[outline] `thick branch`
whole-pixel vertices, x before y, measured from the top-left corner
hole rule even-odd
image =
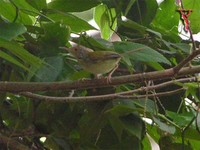
[[[173,69],[165,69],[167,70],[160,71],[156,71],[131,75],[120,76],[118,77],[114,77],[111,79],[111,83],[108,83],[106,78],[90,80],[69,81],[65,82],[14,82],[8,82],[4,81],[0,82],[0,91],[3,92],[23,92],[30,91],[28,92],[45,91],[63,90],[80,89],[84,89],[106,87],[123,84],[133,83],[146,81],[153,80],[159,80],[168,78],[172,78],[174,76],[174,72]],[[180,76],[188,75],[200,72],[200,66],[195,66],[193,67],[187,67],[183,68],[178,72],[177,77]]]

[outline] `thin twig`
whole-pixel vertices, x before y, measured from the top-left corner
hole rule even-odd
[[[200,54],[200,50],[196,50],[194,51],[187,57],[181,61],[178,65],[173,68],[175,74],[177,74],[180,70],[182,68],[187,64],[198,55]]]
[[[155,96],[160,97],[164,96],[173,95],[181,92],[185,90],[184,88],[179,88],[181,89],[178,89],[170,91],[155,93],[146,95],[142,95],[128,96],[121,95],[118,97],[122,98],[126,98],[128,99],[135,98],[140,99],[141,98],[145,98],[146,96],[149,97],[154,97]]]
[[[118,98],[125,99],[129,98],[130,99],[134,99],[145,98],[146,96],[146,94],[144,95],[129,96],[117,94],[112,94],[102,95],[94,96],[76,97],[59,97],[47,96],[36,94],[29,92],[23,92],[18,94],[20,94],[20,95],[31,98],[31,99],[35,99],[44,101],[61,102],[69,102],[67,103],[82,102],[99,101],[113,100]],[[159,97],[168,95],[172,95],[178,93],[185,90],[183,89],[185,88],[181,88],[176,90],[171,91],[156,93],[158,94],[148,94],[147,96],[150,97],[158,96]]]

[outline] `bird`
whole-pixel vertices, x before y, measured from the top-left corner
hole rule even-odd
[[[87,71],[93,74],[97,77],[102,74],[104,74],[109,73],[107,77],[107,82],[110,83],[111,83],[111,77],[114,72],[118,67],[119,61],[120,63],[121,56],[119,53],[112,51],[93,51],[92,49],[81,46],[80,45],[73,47],[69,48],[65,47],[59,47],[62,49],[66,50],[70,53],[75,57],[82,68]]]

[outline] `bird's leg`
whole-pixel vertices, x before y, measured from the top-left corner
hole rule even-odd
[[[107,83],[111,83],[111,79],[112,75],[116,69],[117,69],[119,65],[117,63],[116,65],[108,75],[107,78]]]

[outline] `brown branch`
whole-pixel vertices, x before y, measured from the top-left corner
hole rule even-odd
[[[106,78],[89,80],[68,81],[66,82],[10,82],[4,81],[0,82],[0,92],[23,92],[30,91],[28,92],[45,91],[63,90],[67,90],[78,89],[76,90],[82,89],[97,88],[104,87],[108,87],[116,85],[134,83],[152,80],[159,80],[169,78],[173,78],[174,74],[173,68],[172,68],[160,71],[156,71],[145,73],[136,74],[132,75],[128,75],[116,77],[112,77],[111,79],[111,83],[108,83]],[[193,67],[187,67],[183,68],[177,73],[177,77],[180,76],[189,75],[200,72],[200,66],[195,66]]]
[[[117,94],[112,94],[102,95],[94,96],[76,97],[61,97],[45,96],[36,94],[29,92],[24,92],[19,94],[33,99],[37,99],[43,101],[61,102],[73,103],[76,102],[86,102],[97,101],[114,100],[118,98],[125,99],[129,98],[130,99],[134,98],[136,99],[148,97],[152,97],[156,96],[159,97],[168,95],[172,95],[180,92],[184,90],[184,88],[181,88],[176,90],[170,91],[157,93],[155,94],[141,95],[129,96]]]
[[[163,83],[151,86],[144,87],[140,87],[140,88],[124,92],[122,92],[111,94],[102,95],[94,96],[76,97],[59,97],[45,96],[36,94],[29,92],[25,92],[19,93],[19,94],[33,99],[42,100],[58,102],[78,102],[95,101],[101,101],[115,99],[120,97],[120,98],[128,94],[134,94],[132,93],[142,92],[150,90],[154,90],[159,88],[163,88],[170,85],[175,84],[179,82],[183,83],[185,82],[189,82],[196,81],[196,78],[194,77],[190,78],[186,78],[170,81]],[[139,95],[139,97],[144,96],[146,95]],[[132,97],[138,98],[138,96],[134,96]],[[154,94],[152,95],[156,96],[158,95]]]
[[[135,93],[140,92],[148,91],[153,90],[160,89],[170,85],[179,83],[192,82],[197,80],[196,77],[191,77],[187,78],[183,78],[169,81],[155,85],[145,87],[141,87],[137,89],[127,91],[123,92],[120,92],[120,95],[126,95]]]
[[[114,99],[118,98],[118,95],[116,94],[111,94],[103,95],[93,96],[77,97],[61,97],[45,96],[41,95],[32,93],[30,92],[23,92],[18,94],[20,94],[20,95],[33,99],[35,99],[43,101],[60,102],[65,102],[70,103],[77,102],[81,102],[98,101],[102,101]]]

